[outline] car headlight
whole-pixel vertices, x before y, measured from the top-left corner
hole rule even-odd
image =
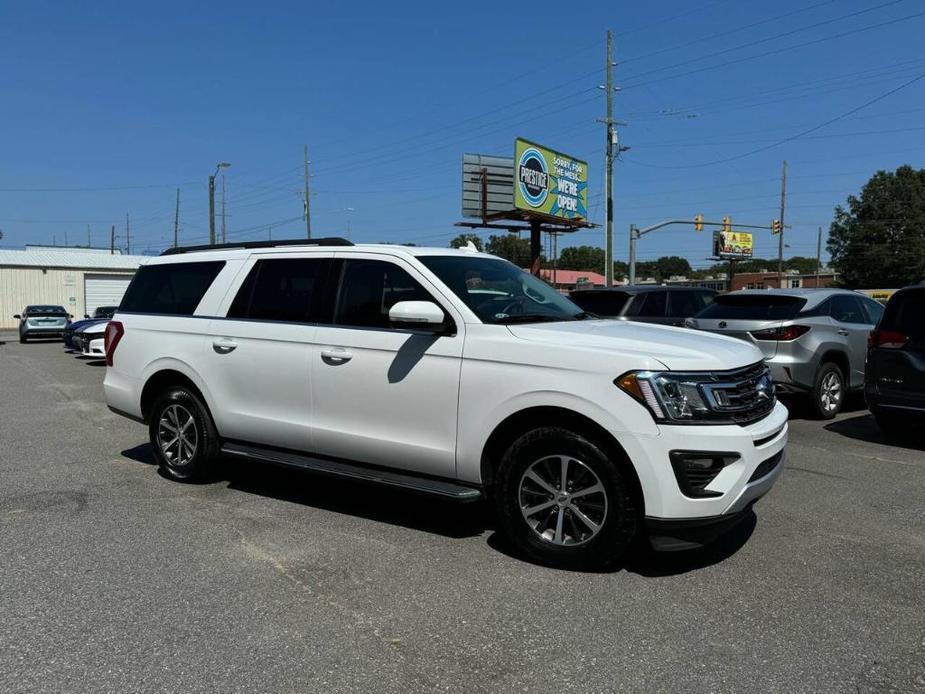
[[[700,374],[640,371],[625,374],[615,381],[616,385],[647,407],[657,421],[684,422],[693,422],[699,420],[711,420],[715,423],[715,412],[711,409],[704,396],[700,385],[714,381],[710,373]]]

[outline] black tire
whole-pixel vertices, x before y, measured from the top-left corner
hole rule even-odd
[[[171,386],[158,397],[151,410],[149,420],[149,436],[155,457],[163,474],[173,480],[185,482],[203,482],[210,478],[220,450],[220,441],[207,408],[194,393],[182,386]],[[169,427],[179,426],[184,432],[184,437],[169,446],[172,433]]]
[[[845,377],[838,365],[831,362],[826,362],[821,365],[816,374],[813,388],[810,394],[812,412],[818,419],[829,420],[835,417],[842,409],[847,393],[846,388]],[[837,387],[837,391],[833,390],[833,386]]]
[[[619,463],[608,458],[601,446],[582,435],[560,427],[541,427],[523,434],[510,445],[501,458],[493,491],[493,498],[502,531],[521,552],[532,560],[545,565],[577,569],[606,569],[617,562],[633,539],[637,528],[637,505],[629,482],[621,471]],[[570,458],[565,464],[567,479],[574,488],[575,498],[562,498],[570,495],[554,495],[549,487],[543,489],[526,477],[529,469],[547,480],[554,479],[557,460],[561,471],[563,458]],[[521,505],[531,508],[549,503],[553,499],[548,515],[545,509],[527,519]],[[591,489],[598,482],[602,488],[604,504],[600,492],[578,496],[582,489]],[[578,519],[581,514],[588,520],[599,521],[597,532]],[[582,532],[589,536],[582,540]]]
[[[20,344],[24,344],[27,342],[27,338],[25,336],[21,335],[20,334],[19,339]]]

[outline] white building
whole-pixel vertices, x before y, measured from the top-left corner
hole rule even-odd
[[[109,249],[100,249],[27,246],[25,250],[0,250],[0,328],[15,328],[19,323],[12,317],[31,304],[48,304],[61,305],[78,319],[100,306],[118,304],[137,268],[147,260],[146,256],[111,254]]]

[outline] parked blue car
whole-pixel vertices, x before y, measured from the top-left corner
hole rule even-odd
[[[74,335],[77,330],[97,322],[105,322],[111,319],[118,307],[119,306],[103,306],[97,308],[94,312],[93,317],[87,316],[82,320],[70,323],[63,333],[63,337],[65,349],[73,350],[78,348],[74,341]]]

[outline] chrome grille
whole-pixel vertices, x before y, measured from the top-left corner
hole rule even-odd
[[[768,367],[762,362],[741,369],[716,375],[717,381],[712,383],[706,383],[701,386],[710,409],[717,414],[728,418],[739,424],[748,424],[756,421],[769,414],[774,407],[776,400],[774,385]]]

